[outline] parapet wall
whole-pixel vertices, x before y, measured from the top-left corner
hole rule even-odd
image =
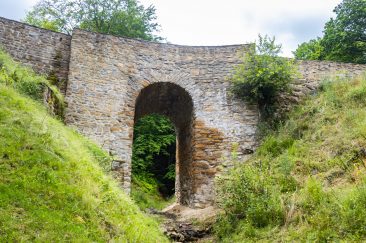
[[[358,76],[366,72],[366,65],[359,64],[341,63],[326,61],[298,61],[298,64],[300,76],[293,84],[293,93],[284,97],[286,101],[295,104],[303,97],[307,95],[312,92],[316,91],[319,86],[323,80],[333,80],[338,77],[339,78],[346,78]],[[285,104],[286,108],[284,109],[289,109],[292,105]]]
[[[37,72],[43,75],[57,77],[57,84],[65,95],[68,73],[71,47],[70,46],[72,37],[64,34],[50,31],[0,17],[0,48],[2,48],[16,60],[32,68]]]
[[[55,74],[59,81],[58,85],[65,95],[69,71],[69,65],[71,49],[71,44],[72,36],[43,29],[19,22],[0,17],[0,46],[16,60],[24,64],[29,66],[39,73],[47,76]],[[320,81],[331,75],[357,75],[365,71],[365,65],[342,63],[323,61],[300,61],[299,65],[302,76],[296,83],[295,88],[295,98],[312,90],[316,89]],[[192,48],[199,52],[200,49],[210,48],[211,52],[219,47],[189,47],[161,44],[169,49],[176,47],[181,47],[178,49],[186,49]],[[239,46],[232,46],[231,51],[231,55],[238,52]],[[236,64],[241,61],[235,56],[235,61],[231,58],[232,64]],[[154,43],[146,42],[147,45],[154,45]]]

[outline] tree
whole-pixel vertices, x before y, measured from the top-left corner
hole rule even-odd
[[[70,34],[74,28],[80,28],[85,30],[114,35],[149,40],[161,40],[161,38],[153,34],[160,28],[156,22],[155,8],[152,6],[145,8],[135,0],[45,0],[40,0],[31,11],[26,14],[25,22],[30,24],[41,27]]]
[[[259,41],[255,48],[250,49],[248,52],[244,53],[242,64],[237,66],[231,79],[233,83],[233,90],[236,95],[250,102],[254,102],[258,104],[263,116],[272,115],[270,113],[277,97],[279,93],[284,91],[289,90],[289,85],[296,73],[296,69],[293,60],[288,59],[278,56],[281,51],[282,46],[275,43],[275,37],[271,38],[267,36],[263,37],[259,34]]]
[[[140,180],[150,184],[157,184],[161,193],[169,196],[174,193],[175,177],[175,162],[176,136],[174,126],[168,118],[157,114],[153,114],[148,116],[143,117],[136,122],[134,129],[132,164],[133,177],[139,177]]]
[[[321,44],[321,39],[318,37],[317,39],[313,39],[308,42],[305,42],[299,45],[297,49],[293,53],[296,59],[303,60],[320,60],[324,59],[323,55],[324,49],[322,45]]]
[[[323,32],[324,34],[323,38],[319,38],[311,41],[300,44],[294,54],[297,59],[314,60],[328,60],[344,62],[359,63],[366,63],[366,0],[343,0],[334,10],[336,17],[335,19],[331,18],[325,25]]]
[[[337,15],[335,19],[331,19],[326,23],[324,31],[324,36],[322,40],[322,46],[324,47],[325,59],[337,61],[359,63],[366,63],[366,0],[343,0],[335,9],[334,11]]]

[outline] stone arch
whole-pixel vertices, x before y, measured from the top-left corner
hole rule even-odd
[[[192,174],[193,146],[193,137],[194,105],[192,97],[185,89],[178,85],[170,82],[154,82],[141,89],[139,94],[136,99],[135,104],[134,122],[146,115],[153,114],[159,114],[167,116],[171,120],[175,127],[177,139],[176,152],[176,182],[175,191],[177,202],[184,205],[188,205],[191,201],[194,179]]]
[[[146,70],[142,73],[137,75],[131,76],[130,75],[128,83],[129,85],[129,91],[131,94],[132,99],[128,101],[128,105],[134,107],[136,103],[136,99],[140,94],[142,89],[152,84],[157,83],[168,83],[175,84],[180,87],[183,88],[193,101],[197,101],[203,94],[200,85],[194,81],[189,73],[183,70],[176,66],[168,72],[163,72],[160,70]],[[198,102],[193,102],[194,110],[200,109]]]

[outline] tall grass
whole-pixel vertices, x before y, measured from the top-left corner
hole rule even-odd
[[[288,121],[277,130],[267,136],[252,158],[245,163],[237,163],[234,170],[219,180],[218,205],[225,212],[220,218],[216,226],[216,235],[224,241],[315,241],[319,242],[344,240],[351,241],[366,241],[366,205],[365,201],[366,185],[366,75],[350,80],[330,80],[323,83],[318,94],[307,99],[292,112]]]
[[[2,67],[0,77],[0,242],[144,242],[166,242],[167,240],[160,231],[158,224],[152,219],[143,214],[138,208],[120,188],[118,184],[105,173],[105,168],[111,164],[111,157],[91,142],[84,138],[49,115],[42,103],[42,91],[41,87],[48,84],[44,78],[36,76],[33,72],[19,66],[2,53],[0,57]]]
[[[55,111],[56,114],[62,116],[64,111],[64,99],[57,87],[53,85],[43,76],[38,75],[29,68],[21,65],[11,59],[9,55],[0,49],[0,84],[2,84],[15,89],[20,93],[29,97],[35,100],[47,102],[50,109]],[[46,99],[46,93],[50,94]]]

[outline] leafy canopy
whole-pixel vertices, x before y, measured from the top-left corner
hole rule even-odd
[[[294,53],[296,59],[303,60],[320,60],[324,59],[323,55],[324,51],[324,48],[321,43],[321,39],[318,37],[317,39],[313,39],[308,42],[303,42],[305,43],[300,44]]]
[[[244,53],[242,64],[237,66],[231,79],[233,83],[233,91],[240,97],[248,101],[258,103],[261,108],[272,104],[279,92],[284,91],[289,89],[289,85],[293,78],[295,73],[295,67],[292,60],[278,56],[281,51],[281,44],[275,44],[275,37],[271,38],[266,35],[263,37],[259,34],[259,41],[255,48],[250,49]]]
[[[338,17],[332,19],[325,24],[324,35],[322,43],[326,55],[325,59],[337,61],[361,63],[366,63],[366,0],[345,0],[337,6],[334,11]]]
[[[163,195],[168,196],[172,195],[174,192],[175,176],[175,160],[176,138],[174,127],[169,119],[163,116],[156,114],[151,114],[153,115],[146,116],[138,120],[134,128],[133,154],[132,157],[132,170],[134,178],[152,185],[157,184],[158,188]]]
[[[297,59],[310,60],[328,60],[344,62],[359,63],[366,63],[366,0],[344,0],[333,10],[336,14],[336,18],[332,18],[326,23],[323,31],[324,35],[323,38],[319,38],[311,41],[300,44],[294,54]]]
[[[146,8],[140,4],[135,0],[69,0],[65,1],[61,0],[40,0],[31,11],[29,11],[24,22],[40,27],[70,34],[74,28],[80,28],[85,30],[114,35],[147,40],[160,40],[162,39],[153,33],[157,31],[159,27],[156,21],[155,9],[152,5]]]

